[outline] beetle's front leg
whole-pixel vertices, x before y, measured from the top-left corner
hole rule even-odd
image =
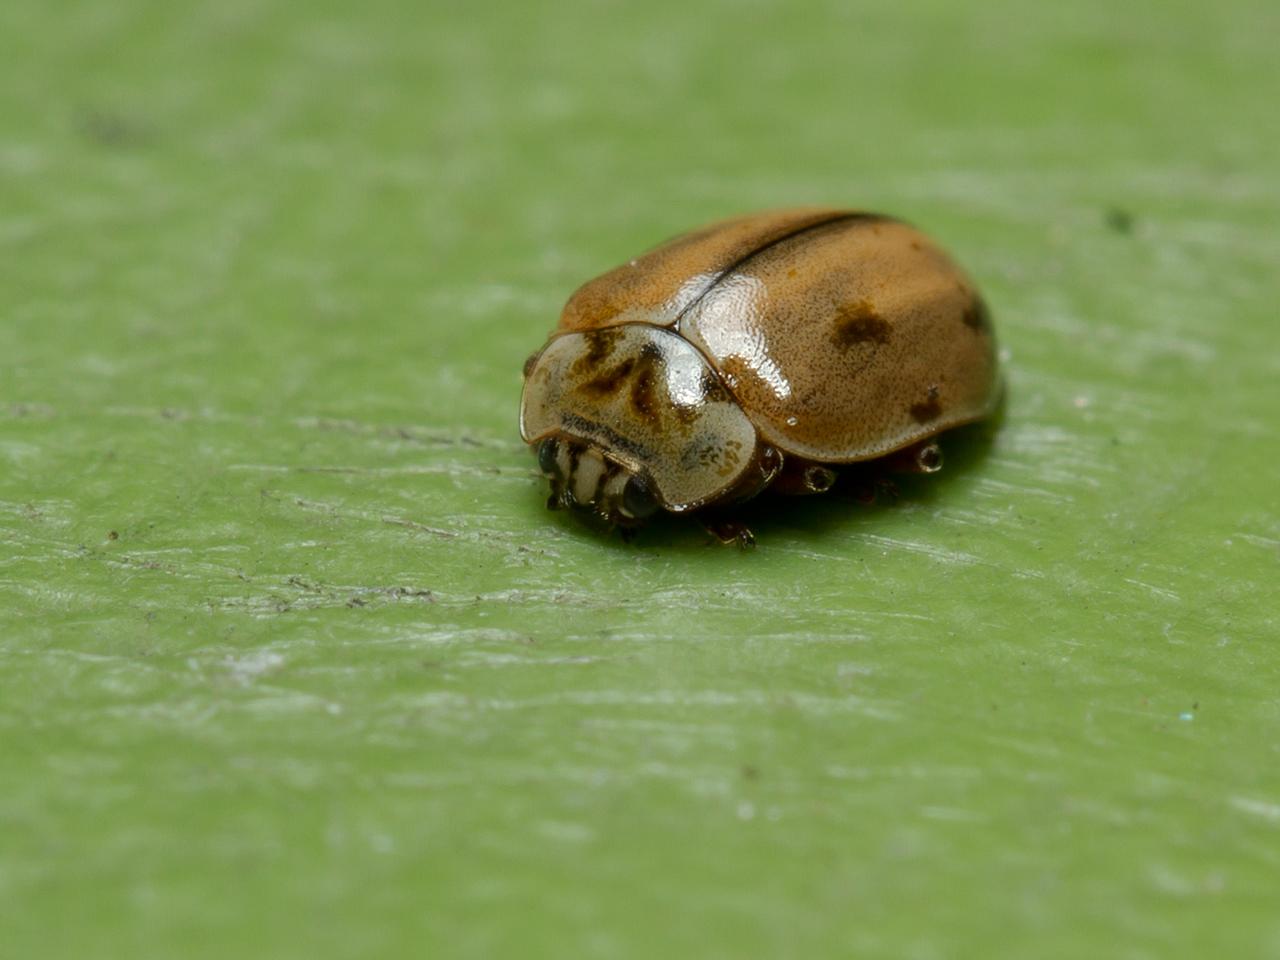
[[[707,515],[697,517],[706,531],[722,545],[736,545],[743,550],[753,549],[757,540],[748,526],[739,519],[728,518],[722,515]]]

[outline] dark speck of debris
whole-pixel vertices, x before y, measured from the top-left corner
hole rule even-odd
[[[111,541],[115,541],[119,539],[119,533],[115,530],[110,530],[107,535],[107,539]]]
[[[760,776],[760,771],[756,767],[749,765],[744,765],[741,769],[741,774],[743,779],[753,781],[758,780]]]
[[[1135,223],[1133,215],[1128,211],[1118,207],[1109,207],[1105,213],[1105,222],[1108,228],[1117,233],[1128,235],[1132,234]]]
[[[108,148],[125,148],[144,145],[151,137],[151,133],[145,125],[132,118],[111,110],[87,109],[79,112],[76,125],[82,136],[91,143]]]

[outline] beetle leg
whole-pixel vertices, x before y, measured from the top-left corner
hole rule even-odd
[[[880,501],[896,501],[901,494],[893,479],[894,475],[935,473],[942,469],[943,461],[942,451],[935,440],[929,439],[905,448],[882,459],[854,465],[855,469],[849,471],[848,495],[857,502],[867,505]]]
[[[860,504],[869,505],[878,502],[895,502],[900,496],[899,489],[883,464],[876,467],[850,472],[848,483],[841,487],[841,493]]]
[[[900,491],[897,485],[891,477],[883,476],[876,479],[873,498],[880,500],[897,501],[900,497]]]
[[[745,550],[753,548],[756,542],[754,535],[750,529],[742,521],[721,517],[699,517],[701,522],[705,529],[723,545],[736,544],[740,549]]]
[[[826,492],[833,486],[837,478],[837,472],[830,466],[796,457],[788,457],[783,467],[770,486],[770,491],[782,495],[809,495]]]
[[[889,456],[885,465],[888,470],[895,473],[920,473],[924,474],[935,473],[943,468],[943,456],[942,451],[936,440],[928,439],[901,450]]]

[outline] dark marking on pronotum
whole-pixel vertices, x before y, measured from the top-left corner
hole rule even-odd
[[[572,375],[581,375],[601,365],[613,352],[617,342],[623,334],[623,327],[612,327],[583,333],[587,346],[587,352],[575,361],[571,369]]]
[[[856,345],[866,343],[887,344],[891,336],[891,325],[877,313],[870,302],[864,299],[841,306],[836,315],[833,339],[837,345],[846,349]]]
[[[590,380],[584,382],[579,388],[583,392],[597,397],[610,395],[616,393],[631,374],[636,364],[634,357],[628,357],[615,366],[602,372]]]
[[[525,360],[522,371],[522,375],[526,380],[530,375],[536,362],[542,351],[540,350],[532,354]]]
[[[723,383],[710,371],[704,369],[701,374],[700,385],[701,392],[704,402],[715,403],[729,402],[731,398]]]
[[[655,457],[655,450],[644,444],[622,435],[607,425],[586,418],[572,412],[565,412],[562,416],[562,422],[565,430],[573,435],[587,438],[601,446],[605,446],[638,460],[645,461]]]
[[[912,405],[909,412],[916,422],[923,424],[936,419],[941,415],[942,409],[939,399],[939,388],[936,384],[929,387],[926,400]]]
[[[973,294],[962,315],[962,320],[965,325],[975,332],[980,332],[988,329],[990,321],[987,307],[981,298]]]
[[[726,403],[732,401],[732,397],[728,390],[718,377],[709,370],[704,369],[701,373],[699,381],[699,395],[697,403],[691,404],[673,403],[670,408],[677,422],[686,426],[692,425],[700,417],[707,403]]]
[[[632,409],[641,418],[652,421],[657,419],[659,415],[658,403],[655,384],[656,377],[653,363],[642,361],[632,382],[629,396]]]

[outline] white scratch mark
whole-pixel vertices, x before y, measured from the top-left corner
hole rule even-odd
[[[549,820],[538,822],[535,828],[541,835],[549,839],[561,842],[578,844],[587,843],[595,839],[596,833],[593,829],[581,823]]]
[[[1229,801],[1230,805],[1238,811],[1259,817],[1272,823],[1280,824],[1280,803],[1265,801],[1239,796],[1232,796]]]
[[[1155,596],[1176,602],[1180,600],[1179,595],[1175,592],[1146,582],[1131,578],[1121,578],[1127,583],[1143,588]]]
[[[931,557],[945,562],[967,564],[976,564],[980,562],[979,558],[972,554],[947,549],[915,541],[872,534],[860,534],[857,539],[873,543],[885,547],[901,549]]]
[[[228,657],[224,663],[230,671],[232,676],[237,682],[247,685],[251,683],[259,677],[279,669],[285,664],[284,656],[270,651],[256,651],[240,657]]]
[[[1252,545],[1271,549],[1280,548],[1280,539],[1254,534],[1242,532],[1236,532],[1236,536]]]
[[[920,808],[920,815],[927,819],[938,821],[969,823],[979,823],[986,822],[989,818],[976,812],[960,808],[937,806],[924,806]]]

